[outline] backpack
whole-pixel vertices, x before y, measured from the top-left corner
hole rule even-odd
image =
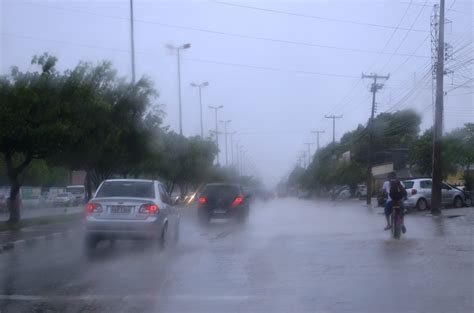
[[[401,184],[399,180],[391,180],[390,183],[389,195],[392,200],[399,201],[403,199],[406,195],[406,191],[404,187]]]

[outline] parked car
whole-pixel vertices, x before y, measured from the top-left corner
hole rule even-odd
[[[432,178],[422,178],[420,179],[407,180],[403,182],[405,186],[407,193],[407,200],[405,201],[405,205],[408,209],[413,208],[420,210],[424,210],[428,208],[431,204],[431,198]],[[453,206],[457,208],[464,206],[465,200],[465,196],[463,191],[459,190],[448,185],[449,184],[442,183],[442,204],[445,206]]]
[[[359,184],[356,189],[355,196],[360,199],[366,198],[367,196],[367,186],[364,184]]]
[[[213,218],[235,218],[240,221],[244,221],[247,219],[249,212],[249,194],[245,194],[240,185],[235,184],[217,183],[212,184],[207,184],[202,190],[198,199],[198,215],[201,223],[206,224]]]
[[[59,207],[57,206],[66,207],[72,205],[74,200],[74,196],[70,193],[68,192],[64,192],[59,194],[53,199],[53,206]]]
[[[172,205],[172,201],[163,184],[155,180],[123,179],[113,179],[102,182],[94,196],[86,205],[86,247],[92,251],[101,240],[109,240],[122,239],[129,240],[146,239],[155,242],[157,246],[164,248],[167,241],[171,238],[177,241],[179,237],[179,228],[180,216],[177,208]]]
[[[337,198],[339,200],[345,200],[350,198],[351,196],[351,192],[349,187],[348,186],[344,186],[338,191]]]
[[[448,184],[451,187],[460,191],[464,194],[464,205],[468,207],[472,206],[473,203],[472,200],[474,196],[474,193],[469,191],[465,190],[465,187],[461,186],[455,186]]]

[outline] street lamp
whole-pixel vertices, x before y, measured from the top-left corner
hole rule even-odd
[[[217,112],[218,110],[223,108],[223,105],[219,105],[221,106],[209,106],[209,108],[214,110],[215,112],[215,127],[216,141],[216,145],[218,150],[217,155],[217,165],[219,165],[219,152],[218,131],[218,121]]]
[[[203,120],[202,103],[202,96],[201,91],[202,87],[205,87],[209,85],[209,83],[208,82],[204,82],[200,84],[192,83],[191,84],[192,87],[196,87],[199,89],[199,93],[200,111],[200,120],[201,134],[201,138],[203,138]]]
[[[231,137],[231,165],[235,164],[234,163],[234,155],[233,151],[234,141],[233,137],[236,133],[236,131],[234,131],[229,133]]]
[[[180,51],[182,50],[189,49],[191,46],[190,42],[177,47],[172,45],[167,45],[168,48],[172,50],[176,50],[177,51],[177,55],[178,75],[178,86],[179,106],[179,125],[180,135],[183,135],[182,126],[182,111],[181,90],[181,86],[180,59]]]
[[[228,152],[227,137],[228,133],[227,130],[227,125],[232,121],[230,120],[221,120],[220,122],[224,124],[224,130],[225,142],[226,162],[226,166],[228,166]]]

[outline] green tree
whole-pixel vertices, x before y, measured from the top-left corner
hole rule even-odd
[[[3,156],[6,168],[7,177],[11,188],[10,193],[10,213],[9,222],[14,223],[20,221],[19,192],[21,185],[20,177],[34,159],[42,159],[61,152],[73,139],[71,135],[74,125],[74,121],[71,111],[70,103],[74,96],[63,92],[63,89],[67,75],[57,72],[55,68],[56,58],[46,54],[33,58],[32,64],[40,66],[40,71],[34,72],[22,72],[14,67],[9,74],[0,77],[0,152]]]

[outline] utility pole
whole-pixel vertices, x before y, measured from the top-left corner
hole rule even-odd
[[[199,94],[200,112],[200,122],[201,138],[203,138],[203,120],[202,101],[202,94],[201,92],[202,88],[208,86],[209,84],[208,82],[204,82],[200,84],[192,83],[191,84],[192,87],[197,87],[199,90]]]
[[[320,131],[316,130],[311,132],[314,133],[317,135],[317,152],[320,148],[320,134],[324,133],[326,131]]]
[[[307,145],[308,151],[308,167],[311,162],[311,153],[310,146],[314,144],[315,143],[309,142],[311,143],[306,143],[306,142],[303,144]]]
[[[229,133],[228,134],[227,127],[228,123],[232,122],[230,121],[232,120],[226,120],[222,121],[223,120],[219,121],[224,124],[224,129],[225,147],[225,154],[226,166],[228,166],[228,150],[227,137]]]
[[[373,82],[371,86],[371,91],[373,96],[372,99],[371,117],[370,118],[368,127],[369,129],[369,137],[368,156],[367,179],[366,186],[367,184],[367,193],[366,202],[369,206],[371,203],[372,193],[372,155],[373,133],[373,124],[375,113],[376,98],[376,94],[379,89],[383,88],[383,84],[377,83],[377,79],[381,79],[388,80],[390,75],[385,76],[381,76],[376,74],[372,74],[368,75],[362,74],[362,79],[366,78],[373,79]]]
[[[217,152],[217,159],[216,161],[218,166],[219,164],[219,148],[218,133],[219,135],[218,126],[218,117],[217,112],[218,110],[223,108],[223,105],[219,105],[221,106],[209,106],[209,108],[214,110],[215,112],[215,130],[214,132],[216,136],[216,146],[218,151]]]
[[[302,150],[304,151],[301,151],[303,160],[303,168],[306,168],[307,165],[306,160],[306,151]]]
[[[135,75],[135,56],[134,37],[134,21],[133,4],[133,0],[130,0],[130,17],[131,37],[131,56],[132,76],[132,83],[135,83],[136,76]]]
[[[231,138],[231,165],[235,164],[234,163],[234,153],[233,151],[234,141],[233,137],[236,133],[236,131],[234,131],[229,133]]]
[[[335,154],[335,120],[343,117],[342,115],[338,116],[332,115],[325,115],[325,118],[332,119],[333,121],[333,131],[332,148],[332,157],[334,161],[336,157]]]
[[[443,110],[444,102],[443,104],[444,91],[443,87],[444,79],[444,71],[445,45],[444,41],[445,17],[445,0],[440,0],[439,24],[439,35],[437,51],[436,74],[436,87],[435,110],[435,114],[433,136],[432,188],[431,214],[440,214],[442,194],[441,190],[442,174],[442,141],[443,119]]]
[[[335,120],[338,119],[343,118],[343,116],[342,115],[338,116],[332,115],[325,115],[325,118],[332,119],[333,121],[333,137],[332,142],[334,145],[335,141]]]

